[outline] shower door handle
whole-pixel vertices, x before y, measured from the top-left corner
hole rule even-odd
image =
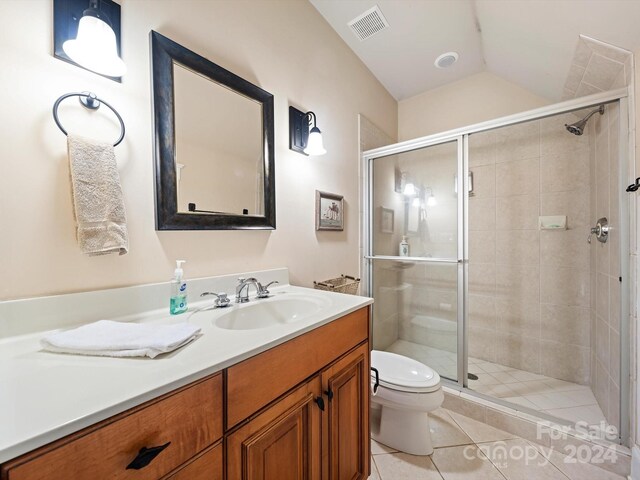
[[[609,227],[607,218],[605,217],[598,219],[596,226],[590,229],[590,233],[586,241],[590,244],[592,235],[595,235],[598,241],[602,243],[606,243],[610,227]]]

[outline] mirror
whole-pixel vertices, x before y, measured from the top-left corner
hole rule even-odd
[[[155,143],[156,205],[156,230],[217,229],[275,229],[274,140],[273,95],[152,30],[151,34]]]

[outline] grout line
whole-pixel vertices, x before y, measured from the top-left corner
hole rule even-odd
[[[509,480],[503,472],[492,462],[490,458],[486,456],[484,452],[478,447],[478,444],[476,444],[477,449],[481,456],[485,458],[493,468],[496,472],[497,471],[500,476],[506,480]]]
[[[371,453],[372,457],[375,457],[385,455],[391,455],[399,453],[403,453],[398,451],[394,451],[392,452],[384,452],[372,454]]]
[[[433,458],[432,454],[429,458],[432,465],[433,465],[437,472],[440,476],[440,478],[444,480],[444,477],[442,473],[438,467],[433,459]],[[435,452],[435,449],[434,450]]]
[[[374,458],[372,454],[371,459],[371,464],[377,475],[378,479],[382,480],[382,477],[376,463]]]
[[[493,466],[505,479],[509,480],[505,473],[503,473],[501,469],[493,462],[491,458],[484,454],[484,453],[479,447],[478,449]],[[504,443],[508,442],[503,440],[501,441],[487,442],[483,442],[483,444],[496,443],[500,442]],[[516,439],[512,439],[510,440],[514,440]]]
[[[562,475],[566,478],[570,480],[571,480],[571,478],[552,462],[550,455],[548,457],[544,452],[544,446],[535,443],[525,439],[525,441],[535,448],[542,457],[547,459],[549,465],[550,465],[554,468]],[[549,451],[551,451],[551,448],[549,448]]]

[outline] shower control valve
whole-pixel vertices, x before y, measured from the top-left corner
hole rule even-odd
[[[595,235],[597,240],[602,243],[606,243],[610,227],[609,227],[607,218],[605,217],[598,219],[596,226],[591,228],[590,233],[587,240],[590,245],[592,235]]]

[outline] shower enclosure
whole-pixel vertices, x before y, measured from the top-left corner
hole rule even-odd
[[[373,347],[415,358],[437,371],[448,386],[563,424],[584,423],[600,427],[615,426],[621,439],[628,439],[629,343],[628,309],[629,299],[628,193],[623,192],[629,176],[627,160],[628,123],[626,89],[577,99],[457,130],[364,152],[364,286],[375,299],[373,311]]]

